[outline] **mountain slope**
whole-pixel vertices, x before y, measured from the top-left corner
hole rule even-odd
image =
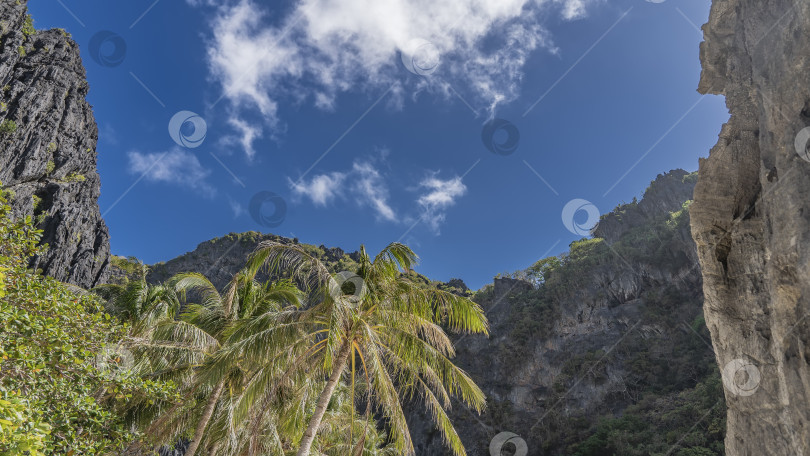
[[[594,237],[572,243],[568,253],[539,261],[536,265],[509,278],[498,278],[473,298],[487,309],[492,327],[490,338],[472,337],[456,339],[457,362],[471,374],[489,397],[489,409],[479,418],[462,409],[454,410],[453,416],[469,454],[488,454],[492,438],[502,432],[516,433],[526,442],[528,455],[620,455],[679,454],[723,455],[723,411],[722,390],[702,314],[701,280],[694,243],[690,238],[688,205],[683,205],[694,187],[695,175],[678,170],[657,177],[641,201],[623,205],[603,216]],[[410,421],[421,445],[416,454],[445,455],[438,434],[427,427],[419,412]]]

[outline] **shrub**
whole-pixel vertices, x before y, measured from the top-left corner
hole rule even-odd
[[[41,231],[34,228],[31,217],[13,221],[4,195],[0,194],[0,265],[5,296],[0,302],[0,390],[5,391],[0,406],[0,454],[92,455],[119,454],[124,445],[135,436],[125,418],[127,411],[164,405],[176,398],[173,385],[129,375],[112,375],[97,358],[110,343],[125,339],[128,329],[103,312],[102,303],[94,295],[79,292],[57,281],[26,269],[31,257],[42,253],[44,247],[38,247]],[[2,415],[13,413],[15,419],[4,423]]]
[[[0,124],[0,134],[5,135],[11,134],[17,130],[17,125],[15,121],[8,119],[4,119]]]
[[[83,182],[87,179],[86,178],[83,174],[77,173],[70,173],[65,177],[64,182],[70,183],[77,182]]]
[[[26,16],[22,29],[22,33],[26,36],[30,36],[36,33],[36,30],[33,25],[33,20],[31,16],[32,15],[26,15]]]

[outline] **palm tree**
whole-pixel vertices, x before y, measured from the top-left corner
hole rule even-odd
[[[460,333],[488,333],[488,324],[482,308],[468,299],[422,285],[414,281],[412,268],[419,258],[406,246],[398,243],[390,244],[372,260],[361,245],[359,268],[354,274],[333,276],[324,264],[297,245],[263,242],[250,258],[246,269],[255,274],[263,266],[271,275],[287,274],[307,292],[309,303],[306,307],[261,315],[233,331],[231,344],[220,356],[220,361],[227,364],[228,359],[250,359],[270,365],[261,378],[252,381],[254,387],[274,390],[307,376],[317,382],[326,379],[299,444],[297,456],[308,456],[317,437],[331,400],[343,376],[348,373],[353,397],[360,366],[367,391],[366,418],[371,410],[371,400],[390,426],[392,444],[399,454],[414,454],[414,449],[400,400],[420,393],[451,450],[458,456],[467,454],[445,411],[451,404],[451,396],[457,396],[480,414],[485,405],[484,394],[466,373],[449,361],[454,355],[453,345],[443,328]],[[350,427],[349,447],[353,447],[354,426]]]
[[[172,286],[161,284],[155,286],[146,282],[147,266],[140,264],[141,270],[137,280],[128,281],[125,285],[111,284],[101,285],[91,290],[106,300],[106,312],[124,322],[132,323],[132,333],[140,335],[145,331],[155,327],[159,322],[174,318],[180,310],[180,302],[177,291]]]
[[[285,306],[298,306],[298,290],[288,282],[282,281],[274,283],[259,284],[248,272],[240,271],[232,279],[221,295],[216,288],[204,275],[196,273],[178,274],[169,281],[169,286],[185,301],[189,292],[199,296],[200,304],[189,304],[178,319],[161,323],[155,333],[150,346],[158,348],[164,356],[169,352],[192,353],[183,359],[173,356],[166,363],[176,369],[180,366],[194,367],[195,375],[189,393],[203,396],[204,400],[199,403],[204,408],[192,411],[190,415],[197,415],[193,436],[184,454],[188,456],[194,456],[205,438],[206,432],[217,408],[226,409],[233,393],[241,389],[246,373],[243,363],[233,362],[223,370],[221,364],[216,367],[220,369],[212,374],[208,368],[213,355],[222,348],[231,326],[240,319],[249,319],[252,315]],[[189,414],[189,410],[179,408],[175,410],[175,422],[182,422]],[[223,393],[229,392],[227,400],[223,400]]]

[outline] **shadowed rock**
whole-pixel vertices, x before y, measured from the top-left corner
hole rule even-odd
[[[96,168],[96,145],[98,132],[91,108],[86,99],[88,88],[85,72],[76,43],[61,30],[35,31],[31,25],[25,2],[4,1],[0,6],[0,149],[0,181],[5,189],[11,191],[11,205],[16,216],[32,215],[39,218],[37,226],[43,230],[43,243],[49,244],[49,250],[34,261],[34,265],[56,279],[83,287],[91,287],[104,282],[107,278],[110,252],[108,231],[99,211],[100,180]]]

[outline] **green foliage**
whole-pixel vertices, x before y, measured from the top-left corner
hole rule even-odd
[[[48,144],[47,148],[47,152],[50,154],[52,154],[56,152],[57,148],[57,144],[53,142],[52,142]]]
[[[43,203],[43,199],[39,196],[35,194],[33,195],[32,196],[32,202],[34,213],[35,215],[40,213],[44,210]]]
[[[553,256],[539,260],[533,265],[527,269],[527,273],[534,283],[541,284],[545,282],[551,275],[554,271],[562,266],[562,261],[559,257]]]
[[[110,262],[112,266],[121,270],[128,276],[133,277],[140,277],[144,271],[144,265],[135,256],[126,257],[114,255],[110,257]]]
[[[45,456],[44,450],[52,428],[46,423],[41,408],[20,397],[17,392],[8,392],[0,387],[0,454],[7,455],[14,455]]]
[[[46,164],[46,174],[49,175],[55,170],[55,162],[52,160],[48,160]]]
[[[691,173],[686,175],[682,178],[682,182],[685,183],[689,183],[693,184],[697,182],[698,178],[698,171],[695,171]]]
[[[73,172],[75,173],[70,173],[64,178],[64,182],[71,183],[78,182],[82,182],[86,181],[86,177],[82,174]]]
[[[33,24],[33,20],[30,14],[27,14],[24,21],[22,28],[22,33],[27,37],[32,35],[36,33],[36,29],[35,29]]]
[[[15,121],[8,119],[4,119],[0,124],[0,134],[5,135],[9,135],[17,130],[17,125]]]
[[[125,340],[128,330],[102,311],[102,306],[97,298],[26,269],[31,257],[43,251],[39,244],[41,232],[33,227],[31,217],[13,221],[4,197],[0,196],[0,266],[5,270],[3,280],[5,295],[0,302],[0,388],[8,392],[10,406],[20,426],[27,426],[31,431],[29,445],[41,445],[42,453],[50,455],[98,455],[116,452],[128,441],[135,437],[125,419],[137,409],[147,410],[149,402],[155,407],[173,398],[172,385],[133,376],[112,375],[106,367],[117,360],[100,363],[99,356],[110,343]],[[0,454],[18,454],[9,449],[14,439],[0,446]]]
[[[27,54],[25,46],[20,45],[19,47],[18,45],[17,51],[19,56],[22,57],[26,56]]]
[[[602,419],[596,427],[592,435],[582,442],[571,445],[568,451],[575,456],[597,456],[619,454],[626,456],[661,456],[665,455],[684,456],[724,456],[725,407],[722,400],[723,388],[719,373],[716,368],[712,375],[694,387],[674,395],[663,397],[652,395],[645,396],[641,401],[625,410],[621,417]]]

